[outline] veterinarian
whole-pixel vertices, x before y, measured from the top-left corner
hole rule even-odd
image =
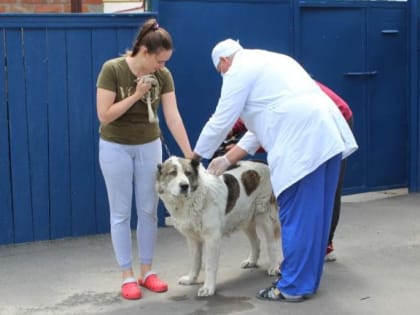
[[[276,284],[259,291],[257,297],[267,300],[299,302],[316,293],[321,280],[333,209],[334,197],[337,185],[341,160],[355,151],[358,147],[351,130],[335,104],[320,88],[305,70],[293,59],[286,55],[258,49],[245,49],[236,41],[228,39],[219,43],[213,48],[212,55],[213,64],[223,78],[221,93],[216,109],[202,130],[194,150],[194,159],[210,158],[224,139],[238,118],[242,119],[248,130],[235,147],[223,156],[213,159],[208,168],[209,172],[219,175],[230,166],[249,154],[254,154],[261,145],[267,152],[267,161],[270,168],[272,185],[280,209],[279,213],[282,229],[282,241],[283,261],[281,265],[281,278]]]
[[[158,197],[154,187],[157,165],[162,162],[162,149],[160,137],[161,132],[157,115],[157,106],[161,103],[165,120],[171,132],[185,156],[191,157],[192,151],[184,125],[178,110],[172,75],[165,65],[172,55],[173,45],[170,34],[164,29],[160,27],[155,19],[149,19],[140,28],[132,48],[124,56],[109,60],[104,63],[97,79],[97,114],[100,122],[99,159],[107,190],[110,210],[111,238],[117,262],[122,272],[122,280],[121,295],[127,299],[139,299],[142,295],[139,285],[155,292],[165,292],[168,288],[167,283],[161,280],[152,269],[152,263],[157,233],[157,215]],[[135,279],[132,264],[132,247],[130,221],[133,190],[135,198],[138,219],[136,233],[140,265],[140,279]]]
[[[335,253],[333,241],[336,229],[338,224],[341,211],[341,198],[347,159],[343,159],[341,164],[338,183],[334,199],[333,213],[326,252],[325,261],[329,262],[332,261],[336,261],[337,257]],[[351,128],[353,127],[353,114],[351,109],[347,102],[345,101],[331,89],[320,82],[316,81],[319,86],[331,99],[336,105]],[[237,143],[247,130],[241,119],[238,119],[229,133],[224,142],[225,143],[233,143],[226,146],[222,144],[216,152],[217,156],[223,155]],[[263,148],[260,147],[257,152],[265,152]]]

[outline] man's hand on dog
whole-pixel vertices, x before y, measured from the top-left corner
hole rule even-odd
[[[227,170],[227,169],[231,164],[231,163],[225,154],[224,156],[214,158],[211,162],[208,167],[208,172],[210,173],[218,176],[222,174],[223,172]]]

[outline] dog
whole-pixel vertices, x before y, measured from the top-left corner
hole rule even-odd
[[[202,297],[214,295],[216,287],[216,276],[218,268],[222,238],[240,229],[244,231],[250,242],[251,250],[248,258],[241,263],[241,268],[255,268],[260,254],[260,242],[257,232],[257,224],[261,227],[267,243],[268,265],[267,273],[272,276],[278,275],[279,263],[279,251],[280,225],[278,217],[278,206],[272,190],[268,165],[260,162],[243,160],[239,162],[220,176],[216,176],[209,173],[199,161],[172,156],[162,163],[158,165],[156,187],[159,196],[169,213],[176,229],[186,237],[192,260],[190,272],[178,280],[178,284],[187,285],[197,284],[202,262],[203,250],[205,254],[205,277],[203,286],[199,288],[197,295]]]

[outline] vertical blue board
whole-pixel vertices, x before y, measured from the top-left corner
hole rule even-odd
[[[13,242],[13,236],[14,230],[12,206],[11,183],[10,171],[9,148],[9,142],[8,103],[5,86],[6,86],[5,76],[0,76],[0,188],[0,244],[8,244]],[[0,69],[5,69],[4,57],[5,55],[5,34],[4,30],[1,30],[0,35]]]
[[[70,187],[70,157],[69,136],[68,98],[67,77],[68,79],[66,57],[68,49],[75,49],[71,47],[67,47],[66,38],[66,31],[63,29],[47,29],[47,42],[48,70],[47,75],[48,93],[47,97],[48,103],[49,131],[49,171],[50,177],[49,181],[50,187],[50,207],[51,239],[67,237],[72,235],[72,217]]]
[[[144,21],[139,21],[139,26],[131,29],[120,29],[116,30],[117,36],[117,54],[118,56],[125,53],[126,51],[131,49],[137,33],[137,29],[141,24]]]
[[[345,187],[356,190],[366,188],[367,175],[366,162],[368,149],[367,136],[367,93],[363,77],[345,75],[350,72],[363,72],[366,66],[365,61],[365,19],[364,10],[360,8],[329,8],[303,7],[301,13],[301,28],[298,41],[299,45],[297,58],[309,73],[317,80],[327,85],[340,95],[350,106],[354,115],[354,133],[359,145],[359,150],[349,157],[345,178]],[[350,51],[349,47],[359,47]]]
[[[99,135],[98,131],[99,125],[96,112],[96,93],[93,98],[94,102],[91,104],[93,112],[92,118],[94,146],[95,182],[96,192],[95,196],[96,208],[96,218],[97,232],[102,233],[109,232],[109,209],[107,195],[103,178],[99,165],[98,154],[98,143]],[[117,44],[117,35],[115,30],[101,29],[101,30],[92,30],[92,55],[93,77],[93,82],[92,91],[96,92],[96,80],[103,63],[107,60],[115,57],[119,55]]]
[[[410,184],[409,185],[410,192],[420,192],[420,132],[419,128],[420,118],[420,111],[418,107],[420,100],[418,92],[419,88],[419,79],[420,71],[419,67],[420,61],[420,54],[418,53],[418,49],[420,30],[420,15],[419,6],[417,1],[410,1],[410,33],[409,31],[410,39],[409,43],[410,49],[410,89],[410,110],[409,119],[410,139],[409,144],[410,150],[409,154],[410,158],[409,177]]]
[[[399,9],[392,7],[386,8],[368,8],[367,23],[368,44],[367,48],[368,56],[368,70],[378,72],[368,83],[370,88],[369,99],[369,152],[367,164],[371,166],[368,171],[368,187],[374,187],[386,189],[407,186],[408,148],[408,93],[408,65],[407,44],[408,40],[406,26],[408,17],[405,9]]]
[[[26,84],[25,88],[28,124],[28,141],[30,168],[30,185],[32,201],[33,227],[34,240],[45,240],[50,238],[49,205],[49,176],[48,153],[49,149],[48,144],[48,111],[46,99],[47,91],[47,81],[39,78],[47,78],[47,63],[45,30],[27,29],[23,33]]]
[[[9,108],[10,144],[10,151],[11,169],[13,200],[15,235],[15,243],[33,241],[33,228],[32,223],[33,219],[31,197],[30,164],[29,159],[27,115],[25,88],[25,72],[23,60],[22,33],[19,29],[6,30],[6,37],[7,49],[6,53],[8,57],[7,70],[9,104],[12,104]]]
[[[98,143],[93,141],[92,121],[93,109],[92,89],[91,38],[91,30],[77,29],[67,33],[67,43],[68,91],[70,150],[70,171],[72,215],[72,230],[74,236],[93,234],[96,230],[95,219],[95,197],[92,193],[95,183],[95,178],[94,147]]]

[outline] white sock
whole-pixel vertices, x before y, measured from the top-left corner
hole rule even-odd
[[[136,279],[132,277],[129,277],[125,279],[124,278],[123,285],[127,283],[133,283],[131,282],[137,283]]]
[[[151,270],[149,271],[148,271],[144,277],[143,281],[147,281],[145,280],[150,276],[154,274],[155,274],[157,273]]]

